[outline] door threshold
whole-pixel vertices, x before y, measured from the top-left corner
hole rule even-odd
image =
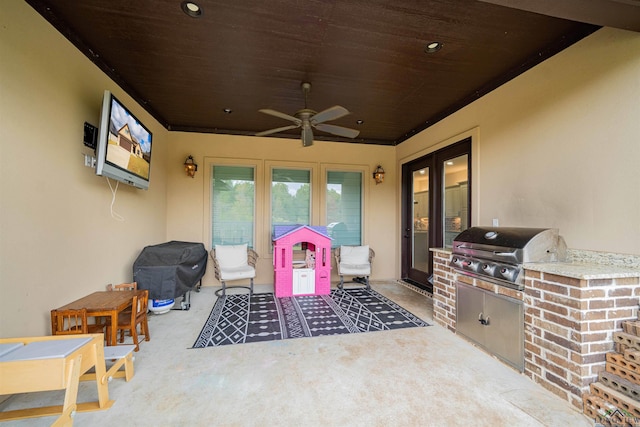
[[[398,281],[404,285],[428,296],[433,296],[433,285],[431,284],[426,285],[410,279],[408,278],[403,278]]]

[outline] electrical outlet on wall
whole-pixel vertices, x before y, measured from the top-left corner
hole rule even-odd
[[[499,219],[497,218],[493,218],[492,221],[492,226],[497,227],[499,226]]]
[[[95,168],[96,166],[96,159],[95,157],[90,155],[84,154],[84,165],[87,167]]]

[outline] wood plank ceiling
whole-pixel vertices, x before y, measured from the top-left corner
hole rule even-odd
[[[292,115],[305,106],[301,82],[312,83],[308,106],[317,112],[339,103],[353,113],[330,123],[359,130],[361,135],[352,140],[316,131],[315,139],[374,144],[395,145],[435,123],[608,23],[585,23],[514,8],[483,1],[457,0],[194,0],[204,12],[197,19],[186,15],[181,8],[181,0],[84,0],[76,3],[66,0],[26,0],[29,4],[169,130],[252,135],[265,130],[291,124],[285,120],[257,112],[266,107]],[[444,45],[437,53],[425,53],[425,45],[436,40]],[[300,128],[272,136],[300,138]],[[615,0],[598,0],[608,4]]]

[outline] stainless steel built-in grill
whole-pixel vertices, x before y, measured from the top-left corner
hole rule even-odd
[[[562,237],[558,235],[558,229],[500,227],[471,227],[458,235],[453,241],[452,256],[450,265],[461,273],[483,279],[520,290],[524,289],[523,263],[551,262],[564,261],[566,254],[566,246]]]
[[[523,263],[564,261],[566,252],[566,246],[557,229],[472,227],[459,234],[454,241],[450,266],[459,273],[518,290],[524,290]],[[456,281],[456,331],[522,372],[524,368],[524,312],[523,301],[500,293],[488,291],[484,288]]]

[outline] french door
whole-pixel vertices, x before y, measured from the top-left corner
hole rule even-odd
[[[471,214],[470,210],[471,148],[471,137],[450,146],[402,165],[402,256],[401,273],[403,279],[432,292],[433,255],[429,248],[450,247],[456,235],[470,226]]]

